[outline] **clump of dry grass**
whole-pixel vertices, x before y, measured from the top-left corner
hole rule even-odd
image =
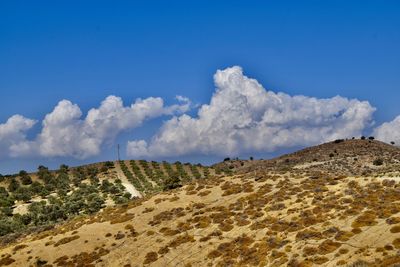
[[[157,261],[158,257],[158,254],[155,252],[148,252],[145,257],[145,259],[143,263],[143,264],[147,265],[145,264],[149,264],[153,262]]]
[[[225,222],[221,222],[223,223],[220,223],[218,227],[221,231],[226,232],[227,232],[231,231],[234,227],[231,223]]]
[[[12,255],[7,254],[7,255],[0,259],[0,266],[6,266],[10,265],[16,261],[10,256]]]
[[[372,266],[369,263],[363,260],[357,260],[357,261],[352,263],[347,266],[349,267],[365,267]]]
[[[55,264],[58,266],[68,266],[68,262],[69,258],[67,255],[63,255],[65,256],[62,256],[58,258],[54,261],[54,265]]]
[[[306,240],[310,239],[319,240],[323,238],[322,233],[314,229],[310,228],[312,229],[306,229],[302,231],[299,231],[296,235],[296,241]]]
[[[306,257],[307,257],[318,254],[318,250],[319,252],[318,248],[314,247],[306,246],[305,248],[304,246],[303,252],[303,256]]]
[[[130,237],[134,237],[138,236],[138,232],[136,232],[135,228],[132,226],[134,225],[128,224],[124,227],[125,229],[130,231]]]
[[[330,260],[326,257],[324,257],[316,256],[312,258],[312,261],[314,264],[321,265],[329,261]]]
[[[227,196],[229,195],[241,193],[244,189],[242,185],[243,184],[233,183],[228,181],[221,185],[221,190],[223,190],[224,191],[222,195],[223,196]]]
[[[251,221],[247,219],[248,217],[248,216],[244,214],[239,214],[241,215],[235,215],[235,218],[234,216],[236,223],[236,225],[240,227],[245,226],[251,224]]]
[[[165,254],[169,252],[169,250],[168,246],[165,246],[163,247],[158,250],[158,254],[164,255]]]
[[[160,234],[161,233],[165,236],[173,236],[178,234],[182,231],[180,231],[176,229],[172,229],[168,227],[164,227],[159,230]]]
[[[164,201],[168,200],[168,198],[156,198],[154,201],[155,204],[158,204]]]
[[[181,245],[182,244],[189,242],[195,242],[195,240],[193,236],[186,233],[182,235],[177,237],[169,243],[168,242],[168,247],[175,248]]]
[[[66,244],[80,238],[80,236],[79,235],[75,235],[73,236],[65,237],[61,239],[54,244],[54,247],[58,247],[58,246]]]
[[[399,233],[400,231],[400,225],[396,225],[394,226],[390,229],[391,234],[392,233]]]
[[[79,254],[72,256],[65,266],[70,266],[68,265],[77,266],[93,266],[93,264],[92,263],[98,260],[103,256],[107,255],[110,251],[107,249],[102,248],[98,248],[90,253],[86,252],[82,252]]]
[[[122,215],[120,215],[110,220],[110,224],[116,224],[126,222],[132,220],[135,216],[135,214],[131,213],[126,213]]]
[[[199,192],[197,195],[202,197],[205,196],[209,195],[211,192],[210,190],[206,190]]]
[[[174,202],[180,199],[179,197],[175,195],[175,196],[169,199],[169,202]]]
[[[322,255],[330,254],[331,253],[338,249],[342,244],[338,242],[334,242],[334,241],[328,239],[328,240],[323,241],[318,247],[319,252],[318,253]]]
[[[390,225],[395,224],[396,224],[400,223],[400,217],[391,217],[387,219],[386,218],[386,223]]]
[[[25,244],[21,244],[16,246],[13,248],[14,253],[15,252],[18,251],[27,247],[29,246]]]
[[[207,228],[211,223],[211,219],[207,216],[196,216],[193,221],[196,223],[195,226],[195,228]]]
[[[217,237],[221,239],[222,233],[220,230],[216,230],[212,232],[206,236],[199,239],[200,242],[205,242],[209,240],[214,237]]]
[[[51,241],[47,241],[45,244],[45,246],[49,246],[55,244],[55,241],[49,240]]]
[[[354,236],[354,233],[345,231],[339,231],[335,236],[335,240],[341,241],[343,242],[347,241],[352,237]]]
[[[393,245],[396,249],[400,249],[400,238],[396,238],[392,243]]]
[[[170,210],[164,211],[158,214],[153,217],[153,220],[148,223],[149,225],[154,226],[159,224],[164,221],[170,221],[175,218],[181,217],[185,215],[185,212],[183,208],[181,207],[177,207],[179,208],[174,208]]]
[[[391,256],[388,256],[383,259],[379,262],[380,266],[399,266],[400,262],[400,255],[395,255]]]
[[[141,212],[144,213],[149,213],[153,211],[154,211],[155,208],[153,207],[147,207]]]
[[[353,221],[352,226],[354,228],[358,228],[366,226],[371,226],[377,224],[376,220],[375,222],[376,217],[376,213],[373,211],[366,211],[358,217]]]
[[[115,233],[114,239],[115,237],[115,240],[119,240],[125,238],[125,234],[119,231],[116,235]]]

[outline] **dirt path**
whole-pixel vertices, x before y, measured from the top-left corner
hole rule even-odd
[[[133,197],[142,197],[141,193],[130,183],[123,173],[120,166],[119,162],[117,162],[116,165],[116,170],[118,178],[122,181],[122,185],[126,188],[127,192],[129,192],[132,196]]]

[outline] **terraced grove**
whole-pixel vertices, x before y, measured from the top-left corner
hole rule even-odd
[[[134,197],[140,197],[178,187],[195,179],[204,179],[221,172],[209,167],[199,165],[185,164],[178,162],[172,164],[167,162],[149,162],[142,160],[132,160],[116,162],[106,162],[71,168],[63,164],[58,170],[50,170],[43,166],[39,166],[38,172],[30,174],[24,171],[14,175],[0,176],[0,237],[10,234],[22,234],[27,231],[36,231],[44,227],[48,227],[77,216],[92,214],[108,206],[125,203]]]
[[[155,193],[164,190],[167,183],[172,179],[174,179],[181,185],[197,179],[205,179],[218,174],[226,174],[227,171],[217,170],[211,167],[203,166],[199,164],[196,165],[188,163],[182,164],[181,162],[169,163],[165,161],[161,163],[153,161],[149,162],[144,160],[128,160],[124,161],[119,161],[118,165],[126,179],[131,182],[136,189],[144,194]]]

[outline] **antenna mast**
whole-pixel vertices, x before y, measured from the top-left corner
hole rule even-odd
[[[122,160],[120,158],[120,146],[118,143],[117,147],[118,159],[118,161]]]

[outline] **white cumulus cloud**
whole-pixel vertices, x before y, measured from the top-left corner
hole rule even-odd
[[[12,139],[6,136],[7,142],[0,141],[1,144],[9,145],[9,149],[12,156],[16,157],[20,156],[35,155],[46,157],[68,156],[82,159],[99,154],[103,145],[114,140],[119,133],[126,130],[135,128],[139,126],[146,120],[164,115],[172,115],[178,113],[186,112],[190,106],[190,101],[182,97],[178,98],[179,103],[171,106],[165,106],[163,99],[151,97],[144,99],[138,99],[129,106],[124,106],[121,98],[114,96],[108,96],[101,104],[98,108],[92,108],[84,119],[79,106],[67,100],[60,101],[51,113],[47,114],[42,122],[42,130],[34,140],[27,140],[23,132],[30,128],[34,122],[29,120],[24,124],[21,122],[15,127],[18,135]],[[7,134],[7,125],[16,120],[13,116],[7,123],[0,127],[0,139],[3,131]],[[24,118],[16,117],[20,121]]]
[[[144,140],[136,140],[128,142],[127,149],[127,155],[134,157],[149,157],[176,156],[190,154],[237,155],[248,152],[270,152],[282,148],[317,144],[323,142],[339,138],[343,138],[361,135],[362,131],[372,123],[372,115],[376,109],[367,102],[338,96],[326,99],[320,99],[304,96],[293,96],[283,93],[277,93],[265,90],[256,80],[246,77],[240,67],[236,66],[222,70],[218,70],[214,76],[216,90],[209,103],[201,106],[196,117],[192,117],[186,114],[176,116],[165,122],[156,135],[148,143]]]
[[[390,142],[395,142],[398,146],[400,143],[400,116],[398,116],[392,121],[383,123],[383,124],[375,128],[373,132],[374,137],[379,140],[389,143]]]
[[[0,124],[0,158],[7,157],[11,152],[11,147],[16,144],[26,139],[26,132],[30,129],[35,125],[36,121],[31,119],[26,118],[20,115],[14,115],[8,119],[4,124]]]

